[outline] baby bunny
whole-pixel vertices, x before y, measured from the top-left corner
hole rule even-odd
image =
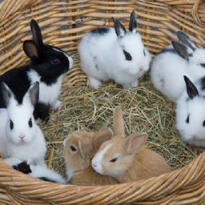
[[[2,96],[4,100],[7,109],[0,109],[0,152],[3,158],[8,158],[11,160],[16,158],[22,161],[28,161],[29,163],[45,165],[44,159],[47,149],[45,140],[42,132],[38,125],[37,125],[33,116],[34,106],[38,102],[39,90],[39,83],[37,82],[32,84],[26,93],[22,100],[21,104],[18,103],[13,93],[8,86],[4,82],[2,85]]]
[[[23,43],[23,48],[26,55],[31,59],[30,64],[22,66],[23,67],[13,69],[3,74],[0,78],[0,83],[3,82],[7,84],[14,94],[16,99],[19,104],[21,104],[23,97],[31,84],[37,81],[40,83],[40,89],[39,102],[35,106],[35,111],[34,113],[36,118],[39,117],[44,120],[47,120],[49,117],[49,112],[50,106],[54,108],[59,107],[61,103],[58,99],[60,94],[63,74],[67,72],[71,68],[73,63],[72,58],[68,56],[65,52],[58,48],[50,45],[44,44],[43,41],[40,28],[35,20],[32,20],[30,24],[33,38],[33,40],[28,40]],[[0,108],[5,108],[5,105],[3,99],[1,91],[0,93]]]
[[[27,174],[34,177],[38,178],[42,180],[50,182],[59,183],[65,184],[66,182],[64,178],[59,174],[53,170],[48,168],[49,167],[37,165],[32,165],[23,160],[23,162],[19,161],[16,165],[16,163],[12,165],[11,166],[15,169],[25,174]]]
[[[124,128],[124,124],[120,107],[116,107],[114,114],[114,136],[109,140],[101,144],[100,148],[92,160],[92,166],[95,171],[102,175],[112,176],[120,182],[129,182],[147,178],[157,176],[169,171],[169,167],[164,159],[157,153],[151,150],[147,149],[143,146],[147,138],[146,134],[132,134],[126,138]]]
[[[157,55],[153,61],[151,68],[151,79],[154,86],[159,91],[173,101],[176,101],[181,94],[185,88],[183,77],[185,75],[195,82],[205,75],[205,49],[201,48],[197,48],[196,46],[185,33],[178,30],[177,35],[179,42],[173,41],[171,46],[169,46],[162,50],[162,52]]]
[[[191,81],[187,76],[184,76],[186,87],[185,91],[183,93],[177,101],[176,114],[176,126],[179,131],[181,135],[183,140],[188,143],[196,146],[200,146],[205,147],[205,98],[204,100],[205,92],[205,77],[201,79],[194,85]]]
[[[137,31],[137,27],[136,16],[135,12],[133,11],[130,16],[129,31],[127,31],[118,19],[113,19],[114,23],[114,28],[108,27],[101,27],[94,30],[86,34],[83,38],[79,44],[78,49],[80,55],[80,59],[81,69],[87,74],[90,86],[98,90],[103,80],[104,81],[112,80],[121,85],[125,88],[136,87],[138,84],[138,80],[144,73],[148,71],[150,62],[151,60],[151,56],[147,49],[144,46],[140,35]]]
[[[110,177],[104,176],[102,176],[98,174],[92,169],[91,164],[91,160],[101,143],[111,138],[112,134],[112,133],[109,129],[105,128],[100,130],[96,133],[92,132],[80,131],[78,131],[71,134],[68,138],[64,140],[64,155],[66,167],[67,176],[70,181],[71,184],[80,185],[98,185],[115,184],[118,182],[117,181]]]

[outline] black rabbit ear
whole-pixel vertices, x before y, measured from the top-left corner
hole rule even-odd
[[[8,107],[12,98],[14,98],[14,97],[13,93],[7,85],[7,84],[3,82],[1,85],[1,90],[4,103],[6,107]]]
[[[129,31],[134,32],[138,31],[137,30],[137,24],[136,17],[137,19],[135,11],[133,10],[130,16],[129,29]]]
[[[189,60],[189,55],[188,50],[186,46],[176,41],[172,41],[172,44],[176,52],[183,58],[187,60]]]
[[[32,33],[33,39],[33,40],[39,49],[42,45],[43,47],[43,42],[40,28],[38,24],[35,20],[31,20],[30,25]]]
[[[125,35],[126,31],[125,27],[122,25],[118,19],[113,18],[114,25],[115,31],[118,37],[123,37]]]
[[[179,41],[188,47],[193,51],[195,51],[196,47],[196,46],[190,39],[188,35],[181,31],[179,31],[177,32],[177,36],[179,40]]]
[[[23,45],[23,49],[25,53],[28,57],[32,59],[35,58],[39,58],[39,54],[36,44],[33,42],[35,41],[29,40],[25,41],[24,41]]]
[[[184,81],[185,79],[187,93],[190,99],[192,99],[197,96],[199,95],[197,88],[195,86],[187,76],[184,76]]]

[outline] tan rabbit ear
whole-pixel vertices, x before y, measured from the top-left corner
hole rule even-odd
[[[110,140],[113,135],[113,133],[111,129],[107,128],[103,128],[99,130],[94,137],[93,143],[94,142],[96,148],[98,149],[102,143],[108,140]]]
[[[114,135],[116,136],[120,136],[125,137],[124,124],[124,122],[121,108],[119,107],[121,106],[117,106],[114,111]]]
[[[128,153],[131,154],[137,153],[139,150],[145,143],[147,139],[147,134],[145,133],[138,133],[130,135],[128,139],[127,138],[127,142],[126,144]]]
[[[78,144],[80,152],[81,155],[83,159],[89,159],[90,155],[91,157],[92,151],[92,147],[91,143],[84,143],[81,141],[79,141]]]

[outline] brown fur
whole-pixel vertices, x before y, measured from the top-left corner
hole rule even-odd
[[[114,115],[114,131],[115,135],[109,140],[103,143],[100,147],[98,151],[93,160],[93,162],[95,165],[95,170],[104,175],[112,176],[120,182],[127,182],[139,180],[160,175],[169,171],[169,167],[164,158],[157,153],[144,147],[145,141],[146,143],[147,135],[142,133],[138,133],[125,137],[124,128],[118,126],[124,126],[122,114],[120,107],[116,107]],[[96,162],[101,158],[98,156],[103,156],[101,162]],[[103,150],[107,150],[104,154]]]
[[[95,132],[78,131],[73,133],[65,140],[64,151],[64,155],[66,167],[68,178],[70,178],[70,183],[78,185],[96,185],[115,184],[118,182],[117,181],[111,177],[102,176],[98,174],[92,169],[91,164],[91,160],[101,144],[105,141],[111,138],[112,134],[112,133],[109,129],[105,128],[104,128],[99,131],[100,132],[94,133]],[[73,146],[76,150],[77,151],[72,151],[71,146]]]

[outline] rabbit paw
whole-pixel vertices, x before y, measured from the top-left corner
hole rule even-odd
[[[89,78],[89,80],[88,84],[92,87],[96,89],[97,89],[101,86],[101,82],[100,81],[93,78]]]
[[[60,109],[61,108],[63,103],[60,101],[58,100],[51,106],[55,109]]]

